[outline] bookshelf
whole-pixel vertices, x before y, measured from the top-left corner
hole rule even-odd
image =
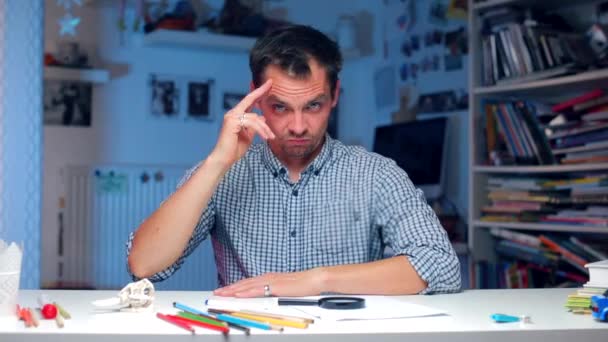
[[[588,20],[576,20],[573,26],[583,32],[593,23],[595,6],[602,1],[590,0],[571,1],[567,0],[493,0],[479,1],[469,0],[468,27],[470,56],[469,81],[469,137],[468,141],[470,158],[469,177],[468,245],[473,263],[480,261],[495,262],[500,259],[497,253],[497,239],[489,232],[493,229],[508,230],[536,235],[550,234],[584,236],[600,236],[608,238],[608,226],[559,223],[539,222],[503,222],[482,220],[482,212],[493,202],[489,197],[488,183],[497,178],[537,177],[544,178],[576,177],[589,174],[608,173],[608,162],[571,164],[521,165],[516,164],[496,166],[490,164],[486,148],[486,112],[485,101],[545,101],[549,103],[558,103],[598,88],[608,89],[608,68],[566,73],[562,76],[526,81],[519,81],[514,77],[512,82],[505,82],[497,84],[488,84],[484,68],[484,55],[489,44],[484,46],[484,35],[481,31],[482,23],[488,12],[511,6],[517,6],[524,9],[529,8],[555,14],[570,13],[565,18],[588,18]]]

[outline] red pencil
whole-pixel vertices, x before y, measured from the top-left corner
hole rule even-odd
[[[194,325],[205,328],[222,332],[222,333],[226,334],[229,332],[229,328],[225,326],[219,326],[210,324],[200,321],[192,320],[185,317],[174,315],[165,315],[168,316],[168,317],[184,323]]]
[[[170,315],[166,315],[161,313],[157,313],[157,317],[167,322],[175,325],[191,332],[191,334],[195,334],[195,330],[192,328],[190,324],[177,320],[173,319]]]

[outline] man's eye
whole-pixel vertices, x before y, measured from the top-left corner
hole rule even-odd
[[[280,113],[284,112],[286,109],[286,107],[282,105],[278,104],[274,104],[273,106],[272,104],[273,111]]]
[[[317,111],[321,109],[321,104],[316,102],[314,103],[312,103],[308,105],[308,109],[311,111]]]

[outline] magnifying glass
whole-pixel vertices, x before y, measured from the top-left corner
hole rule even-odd
[[[357,297],[345,297],[329,296],[331,297],[326,297],[315,300],[306,299],[278,298],[278,306],[286,306],[290,305],[295,306],[318,306],[325,309],[336,309],[345,310],[356,309],[360,309],[365,307],[365,299]]]

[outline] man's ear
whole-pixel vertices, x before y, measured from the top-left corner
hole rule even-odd
[[[340,89],[341,83],[340,85],[340,80],[339,78],[336,82],[336,85],[334,91],[332,104],[332,108],[336,106],[338,102],[340,93]]]

